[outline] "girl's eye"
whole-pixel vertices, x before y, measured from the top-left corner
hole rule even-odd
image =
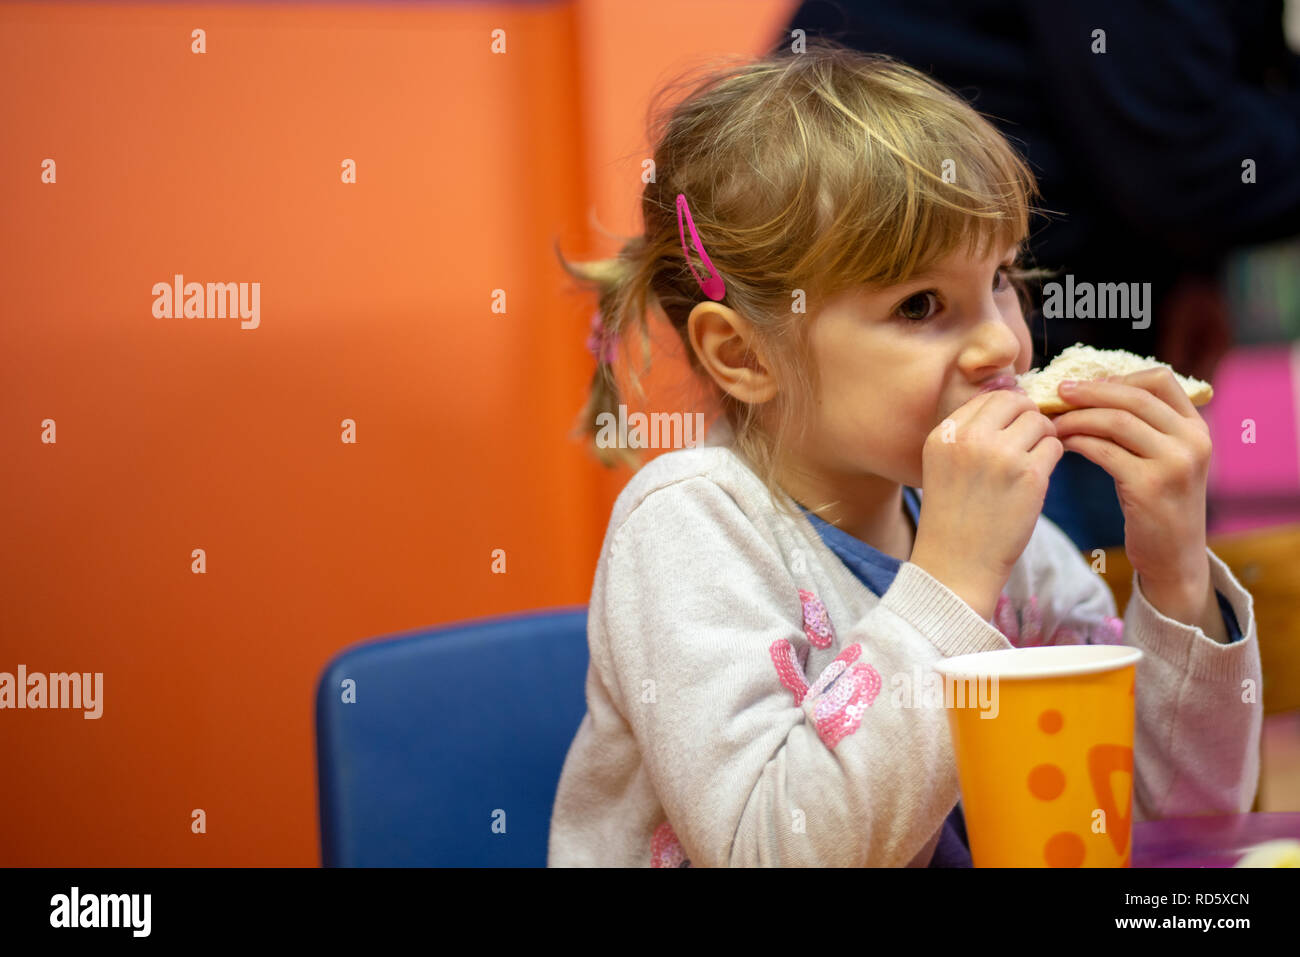
[[[896,314],[910,321],[921,321],[930,317],[933,313],[926,300],[934,300],[937,307],[937,299],[933,293],[929,291],[913,295],[902,302],[898,308]]]
[[[920,322],[929,319],[939,310],[939,299],[933,291],[925,291],[913,295],[904,300],[896,310],[895,315],[912,322]],[[1009,272],[1014,268],[1014,264],[1006,264],[998,267],[993,280],[993,292],[1002,292],[1012,288]]]

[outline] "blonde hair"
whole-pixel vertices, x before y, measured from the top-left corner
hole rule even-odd
[[[606,335],[619,337],[621,354],[630,330],[640,334],[643,373],[649,369],[650,347],[647,307],[658,307],[681,339],[692,369],[705,383],[734,431],[734,446],[763,480],[774,502],[782,502],[775,476],[794,423],[802,430],[819,382],[807,338],[813,317],[832,296],[865,283],[897,284],[962,247],[977,257],[1024,242],[1038,191],[1032,172],[995,127],[955,94],[921,72],[882,55],[863,54],[826,38],[812,38],[803,53],[778,53],[756,60],[730,61],[695,81],[688,76],[664,87],[650,105],[654,176],[642,192],[643,234],[626,239],[615,258],[570,264],[556,248],[562,266],[572,277],[595,288]],[[707,299],[684,259],[675,206],[677,193],[685,194],[703,246],[725,283],[724,304],[743,316],[779,387],[766,426],[757,406],[740,401],[713,382],[689,342],[688,318],[694,306]],[[642,464],[630,450],[601,448],[595,441],[601,413],[617,414],[620,398],[613,367],[600,358],[575,433],[587,437],[603,465]],[[1011,273],[1024,308],[1029,303],[1024,280],[1041,272],[1016,270]],[[694,83],[687,95],[669,109],[659,105],[679,87]],[[794,312],[797,290],[803,290],[809,313]],[[692,249],[693,264],[702,278],[709,272]],[[633,388],[645,395],[634,367]],[[828,507],[806,503],[814,512]]]

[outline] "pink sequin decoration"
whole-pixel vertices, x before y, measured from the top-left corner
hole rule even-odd
[[[830,647],[834,640],[834,631],[825,606],[817,596],[810,591],[799,589],[799,595],[803,609],[803,626],[806,635],[813,646],[822,649]]]
[[[862,653],[861,645],[855,643],[843,649],[810,687],[789,642],[781,638],[770,645],[769,651],[782,684],[794,693],[796,707],[806,699],[815,699],[814,716],[819,736],[832,749],[844,737],[857,729],[866,710],[879,694],[882,682],[879,673],[869,664],[857,662]]]
[[[1004,594],[999,596],[992,622],[1015,647],[1028,647],[1042,645],[1099,644],[1123,644],[1123,619],[1108,615],[1096,623],[1076,623],[1075,627],[1059,626],[1046,638],[1043,633],[1043,615],[1036,596],[1031,595],[1026,603],[1018,610],[1013,602]]]
[[[842,650],[833,661],[829,664],[809,690],[809,694],[814,697],[820,694],[845,671],[847,667],[861,655],[861,646],[856,643]]]
[[[832,749],[845,737],[857,729],[866,710],[879,694],[882,682],[879,674],[870,664],[858,663],[849,670],[814,707],[819,736]]]
[[[789,689],[794,695],[795,706],[801,705],[808,688],[802,668],[789,641],[785,639],[778,639],[770,646],[769,651],[782,685]]]
[[[652,836],[651,859],[651,867],[687,867],[691,866],[689,861],[669,822],[665,820],[656,829]]]
[[[1036,596],[1031,595],[1026,603],[1018,609],[1005,595],[1000,595],[998,605],[1001,616],[995,623],[1012,644],[1018,647],[1031,647],[1046,644],[1042,630],[1042,616]]]
[[[1018,621],[1016,617],[1013,604],[1005,593],[1004,593],[999,595],[992,620],[992,624],[1010,641],[1014,642],[1011,636],[1018,633]]]
[[[1124,624],[1122,619],[1114,616],[1106,616],[1092,631],[1090,636],[1092,644],[1123,644]]]

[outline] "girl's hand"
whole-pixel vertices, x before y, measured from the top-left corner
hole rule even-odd
[[[910,560],[957,595],[986,621],[994,615],[998,598],[1035,529],[1042,510],[1051,474],[1065,450],[1055,436],[1053,423],[1024,392],[998,389],[973,396],[930,433],[922,449],[924,502]]]
[[[1056,432],[1066,450],[1076,451],[1112,475],[1125,519],[1125,549],[1147,595],[1205,595],[1211,574],[1206,549],[1206,490],[1212,444],[1209,429],[1168,368],[1156,367],[1101,381],[1078,382],[1072,390],[1062,382],[1060,396],[1077,407],[1055,417]]]

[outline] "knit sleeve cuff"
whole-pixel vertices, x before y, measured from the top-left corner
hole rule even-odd
[[[1212,587],[1225,597],[1232,609],[1241,631],[1242,640],[1224,644],[1215,641],[1199,628],[1167,617],[1152,606],[1140,589],[1137,571],[1133,575],[1126,641],[1166,660],[1194,678],[1210,680],[1239,680],[1256,675],[1258,650],[1252,597],[1236,579],[1223,561],[1208,548]]]
[[[1002,633],[947,587],[919,566],[906,561],[900,567],[892,583],[883,596],[881,604],[914,627],[935,646],[944,657],[987,651],[1008,649],[1014,647]]]

